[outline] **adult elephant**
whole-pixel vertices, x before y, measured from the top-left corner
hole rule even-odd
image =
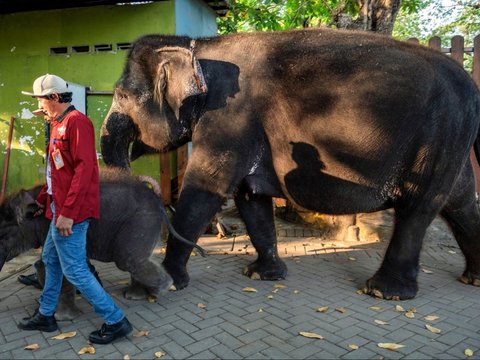
[[[467,73],[451,59],[431,49],[373,34],[321,29],[280,32],[239,34],[195,40],[185,37],[150,35],[137,40],[130,51],[123,74],[117,83],[112,106],[102,126],[101,149],[106,164],[129,167],[128,149],[132,142],[132,159],[148,151],[170,151],[191,140],[193,147],[186,171],[173,225],[187,239],[196,241],[220,207],[224,198],[232,194],[259,257],[243,271],[248,276],[269,280],[284,278],[288,271],[277,250],[271,197],[284,197],[297,206],[322,213],[345,214],[395,208],[395,229],[381,267],[367,282],[368,293],[389,298],[407,299],[416,296],[420,252],[426,228],[438,214],[443,215],[450,225],[466,259],[466,268],[461,278],[466,283],[480,285],[480,216],[475,201],[474,177],[468,153],[478,138],[480,115],[480,96],[477,88]],[[164,264],[178,289],[187,286],[189,278],[186,268],[191,248],[169,239]]]

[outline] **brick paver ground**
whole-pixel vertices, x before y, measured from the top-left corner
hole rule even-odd
[[[275,282],[255,281],[241,275],[241,269],[256,258],[251,249],[239,238],[234,245],[231,238],[220,240],[211,236],[201,238],[201,244],[213,253],[206,258],[195,256],[189,261],[190,285],[182,291],[170,292],[154,302],[125,300],[121,294],[130,275],[119,270],[112,264],[95,263],[105,286],[125,311],[134,328],[134,332],[147,331],[149,335],[129,338],[106,345],[95,345],[96,354],[78,355],[79,350],[87,345],[87,335],[101,324],[101,320],[81,297],[77,302],[83,314],[73,321],[59,323],[62,332],[77,331],[76,337],[63,340],[50,339],[58,333],[27,332],[18,330],[15,323],[35,310],[40,291],[16,281],[17,275],[30,273],[32,269],[19,266],[16,273],[4,274],[0,283],[0,359],[154,359],[157,352],[164,352],[163,359],[378,359],[464,359],[466,349],[472,350],[474,359],[480,359],[480,288],[464,285],[457,280],[464,267],[463,257],[454,243],[427,240],[422,253],[419,280],[420,291],[415,299],[406,301],[386,301],[355,293],[379,266],[384,250],[384,243],[330,247],[313,238],[281,238],[279,247],[290,272],[286,280]],[[396,343],[404,346],[395,351],[378,348],[378,343]],[[414,318],[409,318],[396,309],[396,304],[407,310],[414,308]],[[301,337],[300,332],[316,333],[324,339]],[[38,350],[24,350],[25,345],[39,344]],[[426,329],[427,324],[440,330],[437,334]],[[254,287],[257,292],[243,292],[244,287]],[[326,313],[315,311],[328,305]],[[425,320],[428,315],[439,317],[435,320]],[[285,287],[276,288],[279,283]]]

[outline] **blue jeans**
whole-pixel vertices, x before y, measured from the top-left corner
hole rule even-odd
[[[110,295],[104,290],[90,270],[87,263],[86,246],[86,236],[89,224],[89,220],[74,224],[72,228],[73,234],[65,237],[60,234],[52,219],[43,250],[42,255],[42,259],[45,265],[45,282],[42,294],[40,298],[40,305],[39,309],[40,313],[46,316],[50,316],[54,314],[59,300],[62,284],[64,274],[68,281],[80,291],[82,295],[94,308],[95,312],[103,318],[106,324],[111,325],[117,323],[125,317],[124,313],[113,301]],[[53,203],[52,205],[52,211],[54,211]]]

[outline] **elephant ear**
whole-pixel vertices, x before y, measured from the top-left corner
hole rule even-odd
[[[13,210],[15,214],[15,219],[18,224],[23,223],[27,219],[32,219],[34,213],[38,210],[38,206],[34,198],[30,195],[28,191],[22,190],[11,200],[10,205]]]
[[[191,96],[202,94],[207,92],[206,84],[201,67],[198,61],[191,50],[180,47],[164,47],[156,50],[159,57],[159,62],[154,81],[154,97],[161,107],[165,106],[166,101],[178,119],[180,107],[185,99]]]

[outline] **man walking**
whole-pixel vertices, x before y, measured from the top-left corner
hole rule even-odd
[[[47,74],[36,79],[33,85],[33,92],[21,92],[38,99],[40,109],[51,119],[51,132],[47,152],[46,184],[36,199],[39,207],[45,211],[46,217],[52,220],[42,253],[42,259],[45,265],[45,282],[39,307],[32,317],[23,319],[18,325],[20,329],[27,330],[54,331],[58,329],[54,315],[58,302],[64,275],[82,294],[87,301],[94,307],[95,312],[103,318],[105,322],[100,329],[91,333],[89,339],[92,343],[107,344],[132,332],[132,327],[122,310],[114,303],[110,295],[104,290],[88,267],[86,252],[86,235],[90,220],[100,217],[99,186],[99,174],[95,146],[94,128],[89,118],[71,106],[72,95],[65,80],[55,75]]]

